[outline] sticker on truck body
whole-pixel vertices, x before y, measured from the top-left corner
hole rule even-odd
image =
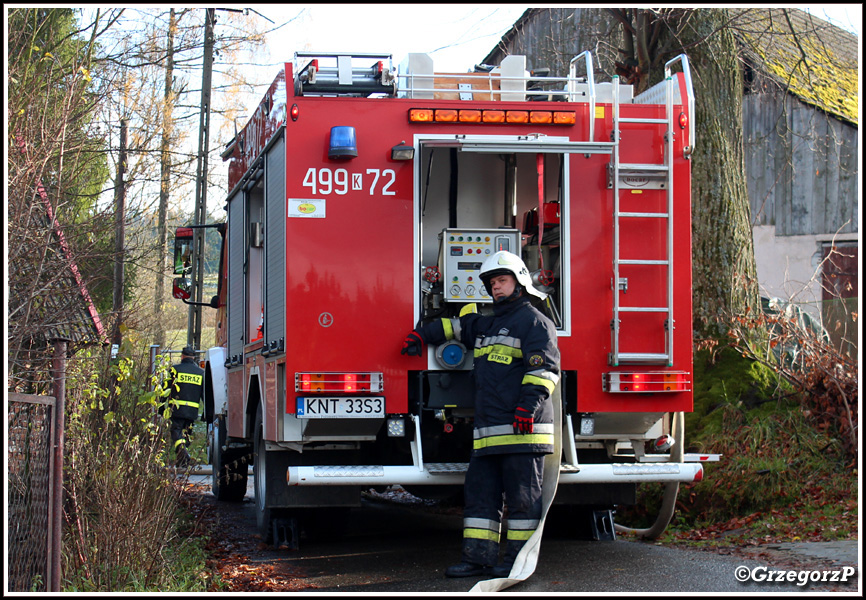
[[[288,218],[325,218],[326,214],[326,199],[308,199],[288,198],[287,209]]]

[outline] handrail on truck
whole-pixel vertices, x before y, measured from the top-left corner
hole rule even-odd
[[[592,56],[590,51],[583,51],[571,60],[569,66],[569,79],[568,83],[569,101],[573,102],[577,101],[575,97],[577,95],[576,86],[577,77],[576,70],[576,64],[581,58],[585,58],[586,80],[588,85],[589,105],[589,134],[588,141],[594,141],[595,107],[595,102],[596,96],[594,82],[594,74],[592,60]]]
[[[671,66],[677,62],[681,63],[682,68],[685,80],[688,106],[689,124],[689,144],[685,146],[683,151],[685,159],[688,159],[692,153],[694,148],[695,123],[694,106],[695,101],[688,57],[684,53],[668,61],[665,65],[665,78],[671,77]]]

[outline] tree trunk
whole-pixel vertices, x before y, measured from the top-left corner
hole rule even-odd
[[[126,164],[127,120],[121,117],[120,122],[119,151],[118,156],[117,172],[115,182],[115,246],[113,292],[114,327],[112,337],[112,343],[120,346],[122,339],[122,327],[124,304],[124,293],[125,229],[125,205],[126,199],[125,194],[126,190],[125,175]]]
[[[165,345],[165,328],[160,316],[164,299],[164,281],[167,249],[166,245],[167,241],[166,220],[169,197],[169,188],[171,165],[171,157],[169,148],[174,100],[172,86],[173,74],[174,34],[176,26],[175,11],[172,7],[170,14],[166,58],[165,85],[161,148],[161,165],[160,194],[158,212],[158,240],[156,281],[154,299],[154,322],[155,326],[154,343],[160,346]]]
[[[742,125],[742,108],[743,82],[737,47],[732,30],[726,27],[728,12],[724,9],[697,9],[691,14],[680,40],[689,57],[694,84],[696,137],[692,169],[692,201],[694,330],[697,337],[714,337],[726,333],[725,318],[733,315],[754,312],[760,308],[744,161]]]

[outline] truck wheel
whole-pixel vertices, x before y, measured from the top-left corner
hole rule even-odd
[[[268,463],[264,437],[262,408],[260,404],[257,409],[254,428],[254,486],[257,523],[257,528],[264,542],[268,544],[273,543],[273,532],[272,523],[273,517],[272,510],[268,502]]]
[[[248,477],[248,463],[242,451],[223,449],[227,438],[227,430],[224,415],[215,415],[210,438],[210,453],[212,469],[212,492],[217,500],[235,502],[240,501],[245,497]]]

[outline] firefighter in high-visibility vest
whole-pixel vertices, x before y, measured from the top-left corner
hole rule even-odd
[[[194,349],[188,346],[183,348],[181,362],[173,366],[169,383],[170,387],[171,426],[170,433],[178,467],[189,467],[193,463],[187,448],[192,427],[199,414],[203,396],[204,370],[196,363],[196,353]]]
[[[424,343],[438,344],[455,339],[474,349],[475,407],[473,448],[464,485],[464,524],[461,562],[444,570],[447,577],[466,577],[480,575],[507,577],[521,548],[538,527],[542,516],[542,482],[544,455],[554,452],[554,414],[551,396],[558,384],[560,357],[554,323],[531,305],[531,295],[543,297],[543,293],[535,289],[526,266],[517,254],[502,251],[490,256],[482,265],[479,275],[494,303],[492,315],[469,313],[454,319],[439,319],[414,330],[405,339],[402,353],[419,357]],[[498,564],[503,503],[503,494],[508,517],[504,560]]]

